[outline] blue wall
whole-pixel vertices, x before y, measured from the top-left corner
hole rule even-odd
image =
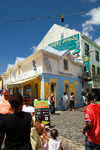
[[[80,101],[76,104],[75,102],[75,107],[79,107],[83,105],[83,102],[81,100],[81,93],[82,83],[81,83],[79,78],[66,76],[56,75],[48,74],[44,74],[43,72],[42,76],[43,75],[44,82],[50,82],[50,78],[53,79],[57,79],[58,91],[58,110],[60,110],[64,109],[64,108],[61,102],[61,99],[64,92],[64,80],[69,80],[69,84],[74,84],[74,81],[78,81],[79,85],[79,99],[78,98],[78,86],[76,83],[75,86],[75,94],[76,100]]]

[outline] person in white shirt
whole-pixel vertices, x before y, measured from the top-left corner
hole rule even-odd
[[[51,138],[48,138],[44,133],[43,136],[47,139],[45,140],[49,141],[49,146],[48,150],[61,150],[59,149],[64,150],[59,139],[57,139],[58,133],[59,132],[55,129],[52,129],[51,132]]]
[[[66,106],[68,101],[68,97],[66,92],[64,92],[64,94],[62,98],[62,103],[64,106],[64,110],[66,110],[67,106]]]
[[[29,105],[31,98],[30,100],[30,95],[26,94],[25,96],[24,94],[24,104],[22,110],[22,111],[31,113],[31,115],[35,115],[35,111],[34,107]]]

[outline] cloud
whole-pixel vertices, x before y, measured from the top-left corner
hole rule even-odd
[[[34,46],[30,48],[31,51],[32,49],[34,54],[36,51],[36,46]]]
[[[91,1],[93,3],[95,3],[99,0],[88,0]]]
[[[83,28],[82,33],[84,33],[87,37],[87,34],[89,38],[93,38],[92,37],[89,33],[91,31],[95,31],[93,28],[94,25],[100,25],[100,7],[96,8],[94,8],[90,10],[90,11],[85,14],[85,16],[89,16],[90,18],[90,19],[85,21],[82,25]],[[93,1],[94,0],[92,0],[92,1]]]
[[[64,27],[68,28],[68,24],[65,24]]]
[[[82,34],[83,34],[89,38],[92,39],[92,35],[90,35],[88,31],[83,31]]]
[[[94,41],[96,44],[100,46],[100,37]]]

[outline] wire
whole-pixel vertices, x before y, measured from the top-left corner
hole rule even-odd
[[[26,21],[33,20],[44,19],[56,17],[60,17],[63,15],[59,15],[55,16],[51,16],[43,17],[28,19],[16,20],[9,21],[1,22],[0,23],[8,23],[17,22]],[[64,14],[63,16],[74,15],[79,14],[86,13],[86,11],[82,12],[74,13],[68,14]]]

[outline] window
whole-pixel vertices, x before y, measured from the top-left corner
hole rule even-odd
[[[95,67],[96,66],[92,65],[92,72],[93,76],[95,73]]]
[[[97,67],[97,74],[99,74],[99,67]]]
[[[85,55],[89,55],[89,45],[85,43]]]
[[[20,75],[20,66],[18,66],[18,75]]]
[[[95,54],[95,58],[98,62],[99,60],[99,53],[96,49]]]
[[[64,70],[68,70],[68,60],[66,59],[64,59]]]

